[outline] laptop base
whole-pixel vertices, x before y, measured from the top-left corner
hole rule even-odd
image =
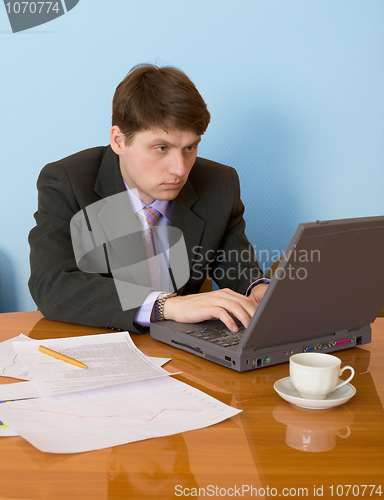
[[[308,340],[260,349],[249,348],[244,350],[235,347],[223,348],[219,349],[204,341],[197,342],[194,338],[194,346],[188,342],[188,335],[177,331],[173,330],[171,321],[152,323],[151,330],[151,337],[162,342],[239,372],[247,371],[287,362],[292,354],[304,352],[315,352],[334,353],[349,348],[363,345],[371,342],[371,326],[367,325],[356,330],[342,330],[330,335]]]

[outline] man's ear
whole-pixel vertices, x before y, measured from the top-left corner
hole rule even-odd
[[[125,141],[125,137],[118,126],[114,125],[111,129],[110,134],[110,144],[112,149],[117,155],[121,155],[122,151],[122,145],[123,145]]]

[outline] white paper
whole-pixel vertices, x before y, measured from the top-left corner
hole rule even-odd
[[[173,358],[167,358],[151,357],[147,356],[147,358],[149,361],[157,366],[162,366],[171,360]]]
[[[17,435],[20,435],[13,431],[8,427],[0,421],[0,437],[19,436]]]
[[[0,376],[10,377],[17,378],[24,380],[31,380],[28,372],[18,357],[18,356],[14,349],[13,342],[18,341],[29,341],[33,340],[20,333],[20,335],[12,339],[7,340],[0,343]]]
[[[0,384],[0,402],[22,399],[26,399],[39,397],[42,395],[37,388],[36,384],[32,381],[27,381],[23,382],[20,382],[8,384]],[[147,357],[147,359],[153,363],[158,366],[162,366],[172,358],[167,358]]]
[[[7,425],[41,451],[53,453],[75,453],[105,448],[155,437],[166,436],[212,425],[238,414],[241,410],[230,407],[194,388],[171,377],[138,382],[102,389],[86,391],[82,393],[61,395],[0,404],[0,419]]]
[[[14,342],[14,347],[20,359],[27,368],[42,395],[47,396],[81,391],[131,382],[156,378],[171,375],[167,371],[153,363],[140,351],[136,348],[127,331],[115,335],[106,334],[28,342]],[[84,369],[56,359],[38,351],[38,345],[43,345],[86,364],[88,368]]]
[[[0,402],[21,399],[40,397],[41,395],[34,382],[32,381],[27,381],[10,384],[0,384]]]

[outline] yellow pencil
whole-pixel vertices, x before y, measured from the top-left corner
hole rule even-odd
[[[83,368],[89,368],[85,364],[79,361],[67,356],[50,349],[41,345],[38,348],[39,351],[50,356],[76,366]]]

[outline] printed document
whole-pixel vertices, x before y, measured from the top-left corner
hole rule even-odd
[[[166,436],[210,426],[238,414],[241,410],[231,407],[196,389],[172,377],[160,378],[78,393],[39,398],[0,404],[0,420],[41,451],[53,453],[76,453],[100,449],[155,437]]]
[[[170,373],[149,360],[134,344],[128,332],[122,332],[114,334],[104,334],[26,342],[14,342],[14,348],[42,395],[48,396],[88,390],[132,382],[157,378],[170,375]],[[39,344],[86,364],[89,368],[80,368],[42,353],[38,351]]]

